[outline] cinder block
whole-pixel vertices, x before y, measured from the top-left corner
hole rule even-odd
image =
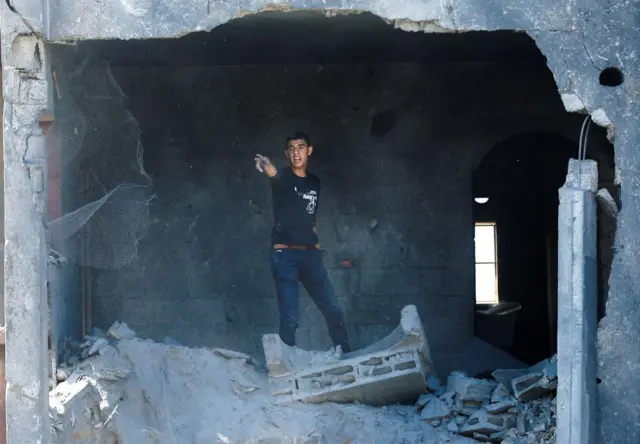
[[[333,402],[357,402],[373,405],[381,405],[414,400],[416,396],[425,390],[425,368],[417,350],[392,352],[381,352],[311,369],[297,374],[289,378],[272,379],[274,394],[280,402],[300,401],[310,403]]]
[[[265,335],[262,340],[271,382],[274,388],[274,394],[281,402],[300,401],[312,403],[329,401],[336,402],[357,402],[376,405],[413,400],[426,389],[426,376],[435,374],[425,333],[415,306],[411,305],[403,308],[399,326],[385,338],[366,348],[345,355],[343,360],[339,353],[334,354],[301,350],[282,343],[278,335]]]

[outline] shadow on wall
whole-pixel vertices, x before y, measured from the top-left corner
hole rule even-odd
[[[577,144],[557,134],[536,133],[514,136],[502,142],[492,149],[473,174],[473,195],[490,198],[485,204],[474,203],[474,222],[496,222],[497,236],[498,292],[500,301],[521,303],[522,309],[507,316],[516,316],[511,346],[503,347],[515,357],[529,363],[534,363],[555,353],[557,332],[557,239],[558,189],[564,184],[569,158],[577,158]],[[599,147],[610,147],[603,132],[596,128],[592,133],[591,157],[599,162],[600,187],[613,183],[613,152]],[[476,335],[498,346],[495,339],[505,320],[498,316],[488,317],[476,314]],[[599,269],[609,268],[610,258],[600,256]]]

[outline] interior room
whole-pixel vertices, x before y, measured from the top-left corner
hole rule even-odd
[[[576,158],[584,115],[566,113],[544,57],[528,34],[512,32],[421,33],[399,30],[370,14],[328,17],[310,12],[282,13],[271,12],[237,19],[217,28],[171,40],[97,41],[49,45],[55,120],[49,143],[61,169],[49,172],[49,188],[54,242],[70,263],[66,278],[52,286],[60,295],[52,312],[54,342],[59,344],[96,328],[107,329],[115,320],[125,322],[141,336],[193,346],[213,346],[242,351],[262,360],[261,334],[277,332],[278,312],[268,257],[272,219],[269,181],[253,167],[256,152],[270,157],[278,166],[284,166],[285,137],[297,130],[309,133],[314,148],[309,167],[324,183],[317,223],[326,265],[345,314],[352,345],[360,349],[386,336],[398,323],[401,308],[412,303],[418,308],[439,374],[457,368],[491,370],[490,354],[477,348],[482,342],[530,365],[555,353],[557,192],[564,182],[569,158]],[[600,184],[617,199],[613,150],[604,130],[592,124],[587,139],[587,156],[599,162]],[[302,295],[298,345],[310,349],[328,349],[331,345],[322,317],[309,298]],[[611,238],[600,245],[601,280],[606,283],[610,260]]]

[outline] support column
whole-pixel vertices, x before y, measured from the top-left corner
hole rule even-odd
[[[597,162],[591,160],[579,161],[570,159],[566,182],[559,192],[558,237],[558,371],[556,443],[566,444],[595,444],[596,370],[597,294],[597,235],[596,194],[598,182]]]
[[[47,274],[47,249],[42,216],[45,202],[45,184],[44,141],[37,117],[48,104],[48,89],[45,75],[44,52],[39,30],[33,24],[41,25],[40,3],[26,1],[17,4],[19,11],[8,2],[0,4],[3,88],[4,103],[3,124],[5,223],[5,276],[4,283],[6,335],[6,439],[9,444],[27,443],[48,444],[51,440],[48,411],[48,311],[46,282]],[[30,18],[24,20],[20,13]]]

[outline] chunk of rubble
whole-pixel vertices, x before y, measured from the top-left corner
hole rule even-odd
[[[429,400],[423,409],[420,416],[422,420],[428,421],[444,419],[450,416],[451,412],[446,403],[439,399],[434,397],[433,399]]]
[[[486,411],[491,414],[497,414],[504,413],[508,411],[517,405],[516,401],[511,399],[507,399],[499,402],[490,404],[485,407]]]
[[[496,386],[496,387],[491,394],[490,400],[495,403],[503,401],[504,399],[505,398],[509,396],[511,392],[509,390],[504,384],[500,383]]]
[[[489,413],[483,409],[473,414],[468,420],[460,429],[459,433],[466,436],[473,436],[474,433],[479,433],[488,437],[495,433],[501,432],[515,425],[515,418],[511,415],[494,415]]]
[[[490,400],[493,391],[497,385],[495,381],[472,378],[461,372],[452,372],[449,376],[447,382],[447,391],[451,391],[455,392],[458,399],[462,401],[467,401],[486,402]]]
[[[520,383],[531,378],[526,378],[527,375],[538,374],[542,374],[549,382],[549,390],[539,390],[537,395],[534,393],[524,396],[529,400],[555,389],[550,381],[557,380],[557,357],[555,356],[541,361],[526,369],[498,369],[492,372],[493,378],[498,382],[503,384],[509,389],[512,394],[515,394],[514,387],[514,381],[518,380]],[[544,385],[546,381],[541,382]]]
[[[430,358],[430,354],[426,336],[415,306],[411,305],[402,308],[400,324],[392,333],[377,343],[365,349],[345,355],[331,355],[301,350],[282,343],[278,335],[263,335],[263,343],[271,385],[274,389],[273,395],[283,402],[299,401],[311,403],[330,402],[356,402],[373,405],[381,405],[402,402],[412,399],[425,391],[428,376],[435,375]]]
[[[550,392],[557,389],[557,376],[551,378],[542,372],[537,373],[530,373],[520,377],[516,378],[512,381],[512,385],[513,391],[517,399],[522,402],[537,399]]]
[[[118,340],[124,340],[133,339],[135,336],[135,332],[125,323],[116,321],[109,329],[107,332],[108,335]]]
[[[442,384],[439,378],[438,379],[435,375],[431,375],[427,378],[426,383],[426,387],[429,391],[434,393],[438,392],[441,388]]]
[[[434,395],[430,393],[426,394],[421,394],[416,404],[416,408],[420,410],[421,409],[431,400],[435,398],[435,395]]]
[[[98,338],[89,348],[87,354],[87,356],[92,356],[98,354],[101,350],[107,346],[108,346],[108,342],[106,339],[102,338]]]
[[[458,433],[459,429],[459,427],[455,420],[452,420],[448,422],[447,426],[447,430],[453,433]]]

